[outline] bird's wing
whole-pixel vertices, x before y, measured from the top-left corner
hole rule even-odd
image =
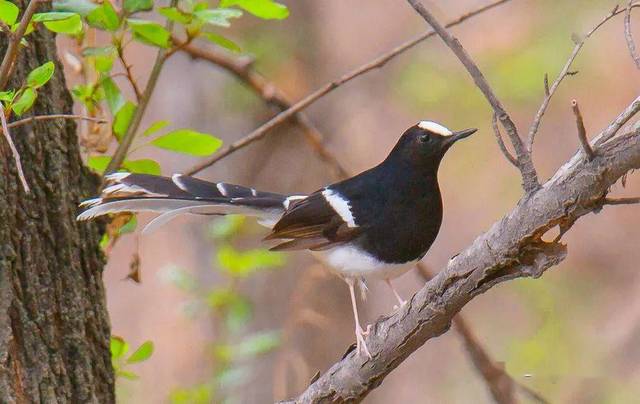
[[[319,250],[329,249],[335,246],[352,240],[360,234],[361,228],[357,226],[349,210],[348,202],[328,189],[314,193],[303,199],[293,201],[282,217],[274,226],[272,232],[264,240],[288,240],[270,249],[275,250],[298,250],[302,249]]]

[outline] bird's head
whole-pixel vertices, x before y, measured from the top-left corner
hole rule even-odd
[[[427,166],[437,168],[441,160],[444,155],[454,143],[471,135],[478,130],[473,128],[456,131],[452,131],[440,124],[430,121],[421,121],[405,131],[389,156],[395,156],[419,166]]]

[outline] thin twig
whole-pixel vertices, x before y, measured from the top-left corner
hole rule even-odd
[[[544,82],[545,96],[548,97],[550,96],[549,82],[548,75],[549,74],[545,73],[544,78]]]
[[[26,193],[30,193],[30,189],[22,168],[21,162],[20,155],[13,141],[7,125],[5,113],[4,108],[0,101],[0,119],[2,130],[13,155],[16,166],[18,173],[19,178]]]
[[[7,128],[11,128],[20,126],[37,121],[58,119],[68,119],[89,121],[97,123],[107,123],[108,121],[107,119],[80,115],[68,114],[52,114],[50,115],[40,115],[32,116],[16,121],[7,124]]]
[[[607,205],[627,205],[636,204],[640,203],[640,197],[629,197],[627,198],[605,198],[604,200],[604,204]]]
[[[435,31],[431,30],[384,53],[373,60],[355,69],[336,80],[327,84],[293,105],[288,109],[277,115],[267,122],[246,136],[226,147],[213,156],[189,169],[186,173],[190,174],[194,174],[212,165],[218,161],[239,149],[244,147],[264,137],[270,130],[286,121],[300,111],[304,109],[325,95],[351,80],[370,71],[383,66],[396,56],[411,48],[422,41],[434,35]],[[459,24],[468,19],[509,1],[510,0],[498,0],[469,12],[449,22],[446,26],[451,27]]]
[[[623,12],[616,6],[593,28],[585,35],[581,38],[574,35],[573,37],[575,45],[571,54],[558,76],[549,89],[545,92],[545,96],[534,118],[529,131],[528,138],[527,149],[531,154],[533,147],[535,137],[538,132],[542,118],[545,113],[550,101],[560,84],[567,75],[572,75],[576,73],[569,70],[580,51],[589,37],[594,33],[603,25],[613,17]],[[638,2],[629,5],[629,9],[640,6]]]
[[[525,192],[529,194],[539,188],[539,184],[536,171],[530,155],[525,148],[514,123],[506,111],[477,65],[463,47],[457,38],[453,37],[421,3],[419,0],[408,0],[408,2],[416,11],[438,34],[446,44],[458,58],[471,76],[477,86],[490,104],[501,123],[506,130],[515,151],[518,165],[523,181],[523,185]]]
[[[633,0],[630,0],[627,7],[625,12],[624,27],[625,37],[630,54],[637,68],[640,69],[640,56],[637,52],[631,29],[631,12],[632,8]]]
[[[119,48],[117,54],[118,52],[118,57],[125,70],[125,75],[131,86],[134,91],[136,98],[137,102],[140,103],[142,97],[142,93],[134,77],[132,72],[131,67],[124,58],[124,53],[123,49]]]
[[[587,138],[586,131],[583,119],[577,100],[573,99],[571,103],[572,109],[576,119],[576,123],[578,132],[578,137],[585,153],[589,162],[596,156]]]
[[[174,38],[173,42],[177,44],[177,48],[195,59],[202,59],[226,70],[243,82],[268,104],[282,111],[286,110],[293,105],[284,94],[278,89],[274,83],[269,81],[254,69],[251,63],[244,58],[235,58],[227,54],[214,50],[205,50]],[[338,160],[323,144],[323,136],[313,125],[305,114],[298,112],[293,117],[294,121],[301,129],[307,140],[321,160],[325,161],[332,169],[334,176],[338,178],[347,176],[347,172]]]
[[[153,93],[164,64],[166,60],[165,55],[168,51],[164,48],[160,48],[157,53],[156,58],[144,91],[139,101],[139,104],[132,118],[129,126],[125,134],[118,145],[116,150],[105,171],[105,175],[111,173],[119,169],[125,158],[141,123],[146,109]],[[171,33],[173,26],[173,22],[168,19],[164,28]],[[178,0],[171,0],[170,7],[175,7]]]
[[[28,5],[15,32],[10,37],[8,46],[0,68],[0,90],[3,90],[8,83],[14,63],[17,58],[21,40],[24,35],[33,16],[39,4],[42,0],[31,0]]]
[[[499,126],[497,122],[497,114],[493,113],[492,125],[495,136],[500,149],[509,162],[518,169],[518,163],[515,157],[513,157],[507,148],[502,137]]]
[[[620,129],[640,110],[640,96],[638,96],[625,110],[621,112],[611,124],[593,141],[596,146],[600,146],[615,136]]]

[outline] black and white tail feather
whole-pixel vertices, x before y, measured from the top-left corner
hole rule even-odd
[[[171,178],[150,175],[119,172],[105,176],[106,185],[100,197],[83,201],[79,206],[86,209],[78,216],[78,220],[88,220],[103,215],[122,212],[137,212],[148,211],[162,213],[145,227],[144,232],[148,233],[165,224],[176,216],[183,214],[213,215],[242,214],[257,217],[260,224],[271,229],[293,201],[305,198],[305,196],[290,196],[267,192],[258,191],[252,188],[222,182],[214,183],[175,173]]]

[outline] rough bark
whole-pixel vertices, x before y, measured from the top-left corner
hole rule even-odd
[[[20,185],[12,156],[5,140],[0,141],[0,403],[114,402],[114,379],[109,350],[110,330],[102,278],[104,259],[99,248],[100,229],[96,224],[76,223],[77,201],[96,193],[97,181],[83,166],[80,156],[75,122],[71,120],[38,121],[13,129],[12,135],[20,153],[27,180],[33,192],[26,194]],[[29,35],[29,47],[22,48],[10,85],[15,88],[20,85],[30,70],[51,59],[56,62],[56,74],[40,92],[32,114],[72,113],[72,100],[66,87],[62,66],[57,60],[54,35],[42,29]],[[3,35],[0,39],[1,55],[6,50],[7,37]],[[18,5],[24,10],[25,3],[19,1]]]

